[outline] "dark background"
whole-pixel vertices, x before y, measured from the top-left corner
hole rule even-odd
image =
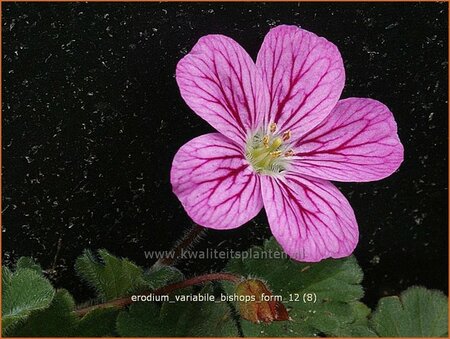
[[[380,296],[397,293],[411,285],[418,284],[447,291],[447,170],[447,66],[447,3],[242,3],[238,4],[152,3],[3,3],[3,134],[3,263],[10,264],[20,256],[33,256],[47,269],[57,270],[51,277],[56,285],[66,287],[82,302],[92,293],[74,276],[73,263],[84,248],[105,248],[117,255],[128,257],[140,265],[150,266],[153,261],[145,259],[143,250],[167,250],[191,223],[171,189],[169,175],[172,159],[178,148],[190,139],[213,129],[188,109],[180,96],[174,77],[176,63],[204,34],[221,33],[234,38],[255,58],[265,33],[279,23],[296,24],[327,38],[338,46],[345,62],[347,79],[343,97],[355,96],[375,98],[388,105],[394,113],[405,150],[405,161],[397,173],[379,182],[338,185],[351,202],[359,222],[361,237],[355,253],[365,273],[366,300],[372,307]],[[210,231],[198,248],[245,249],[271,236],[263,213],[254,221],[234,231]],[[179,267],[188,275],[220,269],[224,261],[181,262]],[[58,242],[62,246],[56,257]]]

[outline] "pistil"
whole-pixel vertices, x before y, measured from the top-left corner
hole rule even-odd
[[[267,129],[269,133],[262,135],[262,131],[257,132],[249,141],[247,145],[247,150],[246,157],[256,172],[269,174],[274,173],[278,173],[284,170],[287,164],[287,158],[295,154],[292,150],[287,148],[286,142],[288,142],[291,138],[291,131],[287,130],[282,133],[277,133],[277,126],[275,123],[271,123]]]

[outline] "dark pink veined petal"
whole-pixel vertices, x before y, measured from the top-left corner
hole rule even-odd
[[[396,171],[402,162],[404,150],[397,134],[397,127],[393,115],[385,105],[373,99],[349,98],[338,102],[335,108],[325,120],[300,140],[296,149],[296,157],[293,168],[295,172],[330,180],[341,181],[356,181],[363,182],[377,180],[384,178]]]
[[[229,229],[238,227],[256,216],[262,208],[262,201],[259,177],[255,175],[244,158],[242,150],[227,138],[218,133],[213,133],[200,136],[190,141],[180,148],[173,161],[171,172],[171,181],[174,192],[193,221],[202,226],[217,229]]]
[[[329,257],[339,258],[351,255],[358,241],[358,228],[354,213],[347,200],[334,185],[327,181],[319,179],[299,176],[294,174],[288,174],[280,178],[265,176],[261,178],[263,201],[272,233],[287,254],[295,260],[309,262],[316,262]]]
[[[266,36],[258,55],[256,64],[269,88],[270,98],[270,113],[266,120],[277,123],[280,130],[291,130],[293,139],[299,138],[322,121],[331,111],[341,95],[345,80],[345,71],[340,53],[335,45],[323,38],[296,26],[281,25],[271,30]]]
[[[262,119],[268,108],[268,91],[252,59],[242,47],[232,39],[221,35],[208,35],[201,38],[189,53],[179,61],[176,71],[176,78],[183,98],[193,111],[209,123],[218,131],[234,140],[245,141],[248,132],[257,128],[262,123]]]

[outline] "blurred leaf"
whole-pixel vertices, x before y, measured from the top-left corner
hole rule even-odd
[[[224,302],[215,303],[210,301],[196,302],[179,301],[172,303],[165,301],[161,307],[152,302],[141,302],[133,304],[128,311],[121,312],[117,320],[117,328],[119,335],[127,337],[215,337],[237,336],[238,334],[234,321],[231,316],[228,305]],[[214,292],[209,284],[198,293],[203,294]],[[195,294],[192,289],[185,289],[183,294],[188,295]],[[171,300],[175,300],[175,296],[171,296]]]
[[[75,304],[73,299],[67,290],[58,290],[54,298],[49,307],[43,310],[39,310],[33,311],[27,319],[13,330],[12,336],[25,337],[66,337],[73,336],[75,327],[77,322],[77,317],[73,312]]]
[[[128,311],[122,311],[117,318],[116,328],[120,336],[127,337],[156,337],[173,336],[171,332],[172,326],[173,324],[166,324],[165,328],[164,322],[159,319],[159,314],[160,308],[156,303],[148,302],[139,302],[131,305]]]
[[[121,259],[112,255],[105,250],[99,250],[98,253],[102,261],[100,263],[89,250],[85,250],[84,254],[77,259],[75,266],[77,273],[92,287],[97,291],[99,297],[103,300],[109,300],[125,296],[147,285],[143,277],[143,270],[127,259]]]
[[[85,315],[80,321],[77,328],[75,333],[77,337],[109,337],[118,336],[115,332],[115,326],[118,313],[119,315],[119,310],[116,308],[105,308],[94,310]]]
[[[352,324],[362,326],[360,322],[362,315],[354,310],[354,302],[358,301],[363,295],[363,290],[361,284],[363,274],[354,257],[350,257],[336,260],[332,259],[324,260],[318,263],[302,263],[294,261],[286,257],[277,242],[273,238],[265,242],[264,247],[253,247],[239,259],[232,259],[227,266],[226,270],[243,275],[263,279],[268,285],[274,295],[281,296],[292,320],[267,324],[254,324],[242,319],[241,324],[245,336],[313,336],[322,334],[335,336],[339,334],[350,333]],[[228,293],[233,293],[228,284],[224,284]]]
[[[16,264],[16,270],[23,269],[27,268],[33,270],[37,273],[41,275],[42,275],[42,270],[41,266],[34,261],[35,260],[29,257],[20,257]]]
[[[13,274],[6,266],[2,271],[2,328],[3,334],[7,334],[18,324],[26,319],[30,315],[32,311],[43,309],[49,306],[54,296],[55,292],[49,281],[40,274],[34,269],[19,267]]]
[[[400,297],[394,296],[381,298],[376,309],[372,316],[371,321],[372,326],[379,336],[386,337],[436,337],[445,336],[448,332],[448,299],[441,291],[429,290],[422,287],[411,287],[402,293]]]
[[[157,289],[171,283],[177,282],[183,280],[184,277],[182,273],[177,269],[175,267],[162,265],[157,265],[146,271],[144,275],[144,278],[148,285],[152,289]]]

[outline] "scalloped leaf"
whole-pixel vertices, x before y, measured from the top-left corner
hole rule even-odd
[[[49,306],[55,294],[55,291],[50,282],[34,269],[19,267],[13,274],[6,266],[2,271],[2,330],[4,335],[10,333],[17,325],[25,320],[33,311],[45,309]]]
[[[446,336],[448,332],[448,299],[442,292],[415,286],[408,289],[401,294],[400,297],[395,296],[385,297],[380,300],[376,310],[373,314],[370,321],[371,325],[378,335],[384,337],[439,337]]]
[[[217,337],[237,336],[238,332],[228,306],[225,302],[215,303],[210,301],[198,302],[191,302],[183,301],[169,302],[165,301],[160,308],[156,303],[150,302],[138,302],[132,305],[128,311],[122,311],[117,320],[117,331],[121,336],[130,337]],[[213,293],[212,285],[208,285],[199,292],[199,294]],[[185,289],[177,295],[188,295],[195,294],[192,289]],[[175,300],[175,296],[171,296],[171,300]]]
[[[33,311],[27,319],[13,330],[12,336],[19,337],[66,337],[73,336],[76,325],[78,320],[76,316],[73,312],[75,305],[73,298],[67,290],[58,290],[49,307],[42,310]]]
[[[98,250],[102,263],[97,260],[91,251],[85,250],[83,254],[76,261],[75,268],[77,272],[90,286],[96,290],[98,297],[104,300],[110,300],[127,295],[141,288],[144,288],[147,284],[143,276],[143,269],[137,266],[127,259],[121,259],[114,256],[105,250]]]
[[[367,314],[355,311],[355,304],[363,295],[363,290],[360,284],[363,277],[362,271],[353,256],[337,260],[332,259],[324,260],[318,263],[302,263],[291,260],[284,255],[282,250],[275,240],[272,238],[264,243],[263,247],[253,247],[239,259],[232,259],[227,266],[228,271],[265,280],[275,296],[281,296],[292,320],[283,322],[276,322],[269,324],[255,324],[242,319],[241,324],[245,336],[314,336],[319,334],[332,336],[350,334],[352,325],[358,326],[360,332],[367,334],[371,332],[367,327]],[[304,301],[304,295],[311,296],[314,301]],[[228,293],[232,293],[229,284],[225,284]]]

